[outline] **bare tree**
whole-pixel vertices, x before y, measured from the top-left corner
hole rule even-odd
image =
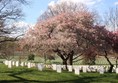
[[[1,44],[0,45],[0,58],[6,59],[9,60],[14,58],[15,49],[17,48],[17,43],[15,42],[5,42]]]
[[[26,4],[28,2],[25,0],[0,0],[0,43],[2,43],[4,41],[13,41],[13,38],[10,38],[6,37],[6,35],[11,33],[13,29],[12,28],[11,24],[15,21],[16,21],[22,17],[23,15],[21,7],[22,4]]]
[[[104,18],[105,24],[108,28],[109,26],[112,31],[116,31],[118,28],[118,7],[114,7],[116,8],[109,8],[108,12],[106,12]]]

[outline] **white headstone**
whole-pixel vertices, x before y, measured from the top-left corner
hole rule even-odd
[[[56,70],[56,64],[52,64],[52,69],[55,70]]]
[[[31,67],[35,67],[35,63],[31,63]]]
[[[87,71],[87,67],[85,66],[83,66],[83,72],[86,73]]]
[[[71,72],[72,72],[72,65],[68,65],[67,68],[68,66],[68,71]]]
[[[116,72],[118,75],[118,68],[116,68]]]
[[[62,68],[61,65],[57,65],[56,68],[58,73],[61,73],[62,72]]]
[[[100,75],[101,74],[104,74],[104,67],[102,65],[99,70]]]
[[[21,64],[19,64],[23,67],[24,66],[24,62],[21,62]]]
[[[12,61],[12,65],[14,66],[15,65],[15,61]]]
[[[31,64],[32,63],[28,62],[27,67],[30,68],[31,68]]]
[[[114,66],[112,70],[112,72],[116,72],[116,67]]]
[[[46,68],[52,68],[52,65],[45,65]]]
[[[16,67],[20,66],[19,65],[19,61],[16,61]]]
[[[96,70],[96,66],[92,65],[94,66],[90,66],[90,68],[92,72],[96,72],[97,68]]]
[[[90,66],[87,67],[87,72],[91,72]]]
[[[66,70],[66,65],[62,65],[63,70]]]
[[[5,65],[8,65],[8,60],[5,60],[4,64],[5,62]]]
[[[12,61],[8,61],[8,68],[11,68],[12,66]]]
[[[44,64],[38,64],[38,70],[42,71],[44,67]]]
[[[80,73],[80,68],[78,67],[74,67],[75,73],[77,75],[81,74]]]
[[[108,72],[109,68],[107,65],[105,68],[105,72]]]
[[[26,62],[24,62],[24,65],[27,66],[29,64]]]

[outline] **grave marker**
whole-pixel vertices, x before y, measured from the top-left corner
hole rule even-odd
[[[56,68],[58,73],[59,73],[63,72],[60,70],[62,70],[61,65],[57,65]]]
[[[11,68],[12,66],[12,61],[8,61],[8,68]]]

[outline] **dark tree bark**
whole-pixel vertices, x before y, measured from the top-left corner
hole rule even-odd
[[[68,65],[73,65],[73,61],[74,51],[71,51],[68,56],[69,56],[68,63]]]
[[[62,59],[63,61],[63,66],[64,64],[67,71],[67,59]]]
[[[118,61],[118,57],[116,57],[116,67],[117,69]]]
[[[64,52],[66,51],[62,51],[58,49],[53,51],[58,53],[57,54],[62,60],[63,66],[64,64],[67,71],[67,65],[72,65],[73,63],[73,59],[74,51],[72,51],[68,53]],[[63,53],[62,54],[62,52],[63,52]]]
[[[107,56],[108,56],[107,52],[105,50],[105,56],[104,56],[108,62],[110,66],[109,70],[108,71],[109,73],[113,73],[112,72],[114,66],[111,62]]]

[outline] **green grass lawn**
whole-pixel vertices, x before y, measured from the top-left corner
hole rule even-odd
[[[64,71],[61,73],[56,73],[56,71],[52,71],[51,69],[46,69],[43,71],[39,71],[35,68],[27,69],[29,68],[23,67],[17,67],[17,68],[15,67],[10,69],[6,68],[8,67],[2,64],[0,64],[0,83],[118,83],[118,75],[114,73],[110,74],[111,73],[106,73],[102,75],[101,75],[98,73],[81,73],[79,76],[74,74],[72,71],[72,73],[66,72],[68,71]]]

